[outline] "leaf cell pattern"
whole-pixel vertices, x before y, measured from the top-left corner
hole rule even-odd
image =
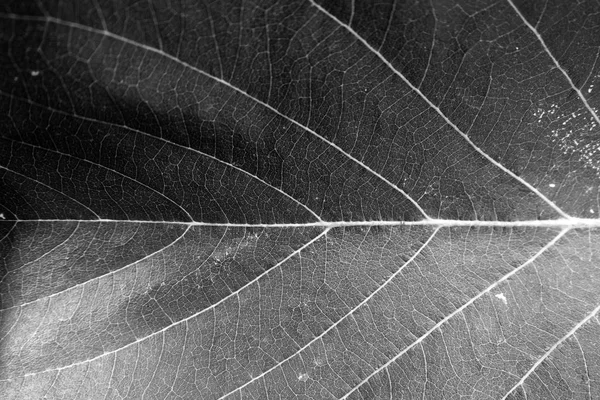
[[[600,6],[592,1],[356,1],[103,1],[5,1],[0,5],[0,390],[4,398],[297,399],[589,399],[600,397],[600,184]]]

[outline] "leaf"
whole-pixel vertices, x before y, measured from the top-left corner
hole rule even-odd
[[[358,2],[198,2],[7,1],[0,6],[0,175],[1,179],[0,388],[3,398],[370,399],[519,399],[590,399],[600,397],[600,290],[600,182],[600,6],[593,2]]]

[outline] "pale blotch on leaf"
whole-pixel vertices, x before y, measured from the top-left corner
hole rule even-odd
[[[298,380],[304,382],[306,382],[307,381],[309,376],[308,375],[307,373],[302,373],[298,375]]]
[[[495,297],[503,301],[503,302],[506,306],[508,303],[506,296],[502,293],[498,293],[500,294],[496,294]]]

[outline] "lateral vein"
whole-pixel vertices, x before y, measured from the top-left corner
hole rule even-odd
[[[553,202],[527,181],[521,178],[490,156],[472,141],[469,136],[465,133],[444,114],[439,107],[434,104],[422,93],[420,89],[415,86],[383,56],[355,31],[352,28],[341,21],[313,0],[309,1],[320,11],[335,21],[344,28],[359,41],[369,50],[375,54],[383,63],[417,94],[433,109],[443,118],[445,122],[464,138],[465,141],[481,155],[498,168],[525,186],[544,201],[565,219],[571,217],[561,209]]]
[[[105,36],[128,44],[163,56],[213,80],[235,91],[252,100],[321,140],[352,161],[400,193],[415,206],[418,211],[423,214],[424,218],[430,218],[427,214],[417,202],[403,190],[395,184],[338,146],[307,126],[284,114],[272,106],[251,95],[230,83],[222,79],[212,75],[165,52],[155,48],[108,31],[104,31],[71,21],[65,21],[51,16],[39,17],[0,13],[0,17],[16,20],[23,20],[45,22],[49,22]]]
[[[258,375],[234,390],[220,397],[218,400],[222,400],[234,393],[238,392],[255,381],[261,378],[273,370],[279,367],[292,358],[299,354],[314,343],[319,340],[345,320],[351,316],[357,310],[375,296],[378,292],[382,290],[408,265],[426,248],[436,235],[440,228],[438,227],[432,232],[428,238],[412,256],[401,266],[393,273],[376,289],[370,294],[363,299],[360,303],[350,310],[341,318],[330,326],[299,349],[296,352],[267,370]]]
[[[551,240],[532,257],[522,264],[492,284],[441,320],[424,334],[417,339],[410,345],[393,357],[387,362],[378,368],[377,368],[363,380],[358,384],[351,388],[349,392],[343,397],[340,400],[346,399],[352,393],[359,388],[382,370],[386,370],[391,364],[418,344],[422,343],[433,332],[439,329],[448,321],[474,303],[480,298],[506,280],[520,271],[525,267],[530,264],[550,248],[571,229],[565,228]]]
[[[600,118],[595,110],[591,106],[581,91],[574,83],[566,71],[554,56],[538,31],[531,25],[520,11],[513,2],[512,0],[507,0],[507,1],[525,25],[529,28],[539,41],[541,43],[544,50],[549,56],[557,68],[564,76],[570,85],[572,89],[576,92],[579,98],[595,120],[600,127]]]
[[[507,393],[502,400],[504,400],[516,389],[520,386],[523,385],[526,380],[544,360],[546,360],[550,355],[553,352],[564,342],[570,337],[574,335],[578,329],[579,329],[589,321],[596,315],[600,312],[600,305],[599,305],[581,321],[578,323],[566,334],[558,341],[541,357],[533,365],[524,375]]]
[[[214,309],[221,304],[236,295],[243,290],[258,281],[263,277],[278,268],[287,261],[295,256],[327,234],[330,229],[325,229],[312,239],[288,255],[271,268],[267,270],[236,290],[227,295],[214,304],[187,317],[170,324],[157,331],[137,339],[119,348],[100,354],[95,357],[59,367],[29,373],[12,378],[2,379],[0,382],[24,378],[28,376],[33,376],[49,372],[55,372],[60,371],[91,362],[135,345],[150,338],[163,333],[173,327],[184,323],[204,313]],[[176,240],[181,239],[187,231]]]
[[[281,189],[272,185],[266,181],[231,163],[226,162],[216,157],[196,149],[179,144],[161,137],[152,136],[146,132],[130,127],[79,115],[73,114],[34,102],[30,100],[7,94],[0,90],[0,95],[12,98],[17,100],[26,102],[30,105],[46,109],[51,112],[63,115],[77,119],[109,126],[113,126],[143,135],[183,149],[196,153],[239,171],[253,179],[279,192],[304,208],[315,217],[316,221],[322,219],[311,209],[306,205],[302,203]],[[122,173],[106,166],[100,165],[101,167],[119,174],[123,175]],[[181,207],[182,210],[193,220],[187,211]],[[141,183],[131,177],[124,175],[129,179]],[[87,162],[90,160],[77,158]],[[69,154],[64,155],[75,158]],[[166,196],[159,192],[162,196]]]

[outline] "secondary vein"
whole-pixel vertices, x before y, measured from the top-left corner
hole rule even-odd
[[[343,27],[369,50],[375,54],[383,63],[417,94],[433,109],[444,119],[444,121],[463,137],[466,142],[480,154],[498,168],[525,186],[544,201],[564,218],[570,218],[570,216],[532,185],[525,180],[521,178],[497,161],[489,155],[473,142],[467,134],[461,131],[459,127],[455,124],[442,112],[440,108],[433,103],[424,95],[420,89],[415,86],[399,71],[378,51],[374,48],[363,38],[349,26],[341,21],[313,0],[309,1],[321,12],[329,17]]]
[[[49,22],[105,36],[160,55],[182,65],[219,83],[252,100],[321,140],[355,163],[369,172],[403,195],[406,199],[410,201],[414,206],[426,219],[430,218],[420,205],[402,189],[379,173],[368,166],[344,150],[315,131],[283,113],[272,106],[266,103],[226,81],[185,62],[174,56],[158,49],[127,38],[109,31],[104,31],[71,21],[66,21],[50,16],[41,17],[29,16],[24,16],[13,14],[0,13],[0,17],[16,20],[22,20],[42,22]]]

